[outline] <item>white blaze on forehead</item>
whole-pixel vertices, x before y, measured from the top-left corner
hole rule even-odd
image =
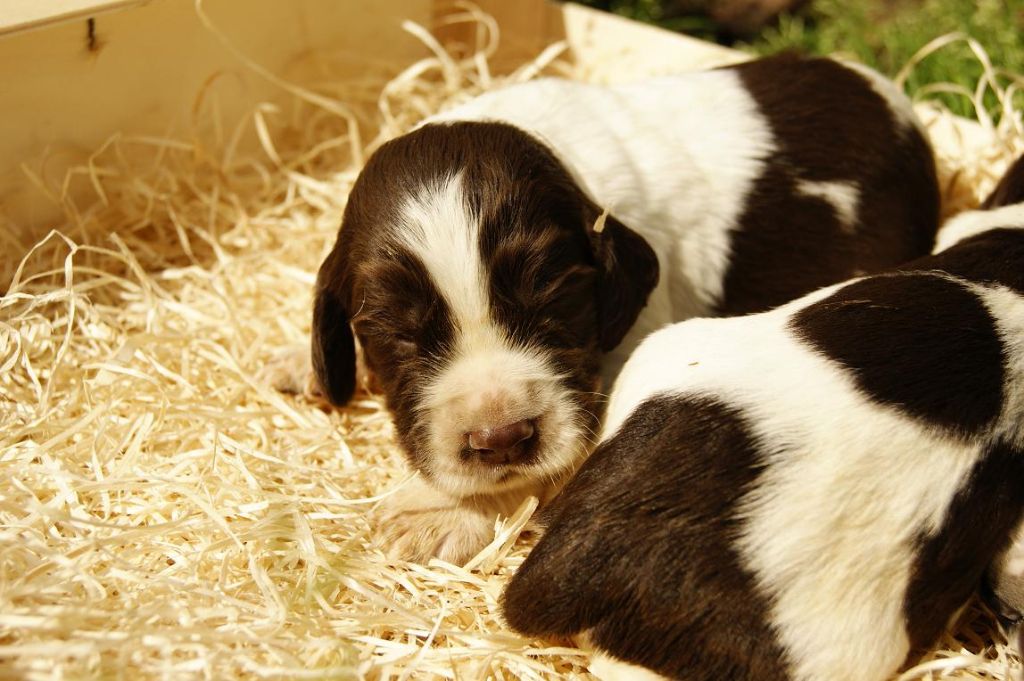
[[[400,212],[402,222],[394,237],[422,262],[448,307],[460,332],[456,334],[461,338],[465,334],[478,334],[485,329],[492,334],[496,332],[490,319],[487,291],[487,277],[480,255],[480,219],[471,209],[464,187],[463,176],[459,173],[441,179],[435,184],[425,187],[405,202]]]
[[[439,371],[422,386],[418,407],[428,426],[426,466],[435,484],[458,496],[494,492],[514,483],[521,485],[530,481],[521,477],[506,483],[504,469],[468,468],[459,457],[465,433],[475,429],[529,419],[537,420],[540,442],[533,480],[556,475],[579,457],[583,442],[574,407],[546,355],[540,349],[514,346],[507,334],[491,317],[488,274],[480,253],[481,221],[469,205],[462,175],[457,173],[424,187],[404,202],[392,242],[419,259],[448,307],[455,325],[452,351],[438,367]]]
[[[657,253],[662,274],[634,331],[621,345],[627,349],[667,321],[705,314],[720,301],[731,254],[732,232],[747,206],[747,198],[777,147],[770,124],[735,70],[716,70],[608,86],[553,79],[541,79],[489,92],[429,120],[434,123],[458,120],[507,122],[542,140],[565,165],[583,191],[599,205],[610,208],[614,217],[638,232]],[[601,112],[597,115],[580,115],[580,111]]]
[[[856,226],[860,195],[859,190],[855,183],[839,181],[811,181],[803,180],[797,183],[797,191],[808,196],[823,199],[832,207],[844,230],[848,232],[854,231]]]

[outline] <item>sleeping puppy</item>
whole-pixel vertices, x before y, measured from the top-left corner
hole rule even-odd
[[[461,562],[491,539],[495,515],[510,512],[528,495],[548,496],[585,456],[601,410],[600,391],[643,336],[665,324],[699,315],[724,315],[767,309],[827,283],[893,265],[928,252],[936,229],[938,198],[932,154],[906,99],[878,75],[858,66],[786,56],[705,72],[610,88],[558,80],[539,80],[484,95],[381,147],[367,163],[349,197],[337,243],[317,275],[311,358],[318,385],[331,403],[343,406],[355,390],[357,340],[393,414],[399,440],[419,478],[389,500],[381,521],[392,555],[420,560],[433,556]]]
[[[990,210],[959,215],[942,233],[948,248],[891,271],[827,287],[770,312],[727,319],[696,319],[669,327],[648,337],[628,361],[611,395],[601,443],[543,515],[546,533],[506,588],[502,609],[511,628],[530,636],[576,636],[599,652],[591,669],[602,679],[670,678],[694,681],[882,681],[904,664],[913,650],[930,645],[977,588],[988,565],[1004,554],[1024,512],[1024,203],[998,208],[1000,201],[1024,199],[1024,170],[1017,165],[1014,191],[989,199]]]

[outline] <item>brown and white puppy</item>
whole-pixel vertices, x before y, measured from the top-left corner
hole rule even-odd
[[[435,555],[455,561],[468,557],[491,537],[495,514],[510,511],[528,494],[545,496],[583,459],[598,421],[602,372],[607,385],[641,338],[668,323],[696,316],[761,311],[828,283],[893,265],[929,251],[936,229],[938,198],[932,154],[906,99],[876,73],[830,60],[783,56],[722,69],[608,88],[549,78],[485,94],[384,145],[372,156],[351,192],[337,243],[319,271],[313,321],[312,364],[327,399],[342,406],[354,392],[356,338],[385,395],[407,456],[422,477],[390,500],[383,522],[393,554],[419,559]]]
[[[669,327],[646,338],[627,363],[612,392],[602,442],[543,515],[546,533],[511,581],[503,597],[504,615],[513,629],[532,636],[583,636],[598,652],[591,669],[602,679],[672,678],[693,681],[883,681],[905,663],[912,651],[930,645],[977,588],[987,567],[1005,553],[1024,514],[1024,204],[996,208],[1001,200],[1020,200],[1024,183],[986,203],[995,209],[958,216],[943,233],[948,248],[890,271],[828,287],[769,312],[730,319],[696,319]],[[1014,595],[997,569],[995,588],[1004,598]]]

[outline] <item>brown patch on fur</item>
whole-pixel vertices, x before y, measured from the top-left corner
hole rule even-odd
[[[717,313],[732,315],[766,310],[794,299],[814,289],[860,274],[878,271],[930,252],[938,224],[939,196],[932,150],[917,129],[897,122],[887,103],[861,75],[831,60],[782,55],[734,66],[769,123],[778,149],[768,161],[768,171],[757,181],[732,239],[732,255]],[[830,203],[798,192],[800,181],[851,183],[859,193],[857,221],[845,229]]]
[[[998,418],[1003,404],[1004,366],[1002,345],[992,316],[977,295],[959,283],[927,273],[872,277],[851,283],[830,296],[801,310],[790,321],[790,328],[807,344],[851,374],[865,397],[898,410],[911,417],[948,429],[950,434],[966,439],[978,436]]]

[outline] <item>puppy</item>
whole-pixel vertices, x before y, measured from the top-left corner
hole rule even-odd
[[[560,80],[540,80],[483,95],[382,146],[368,161],[349,197],[337,243],[318,273],[313,319],[312,364],[322,391],[334,405],[343,405],[354,391],[357,341],[388,402],[402,447],[420,478],[391,498],[381,522],[393,555],[420,560],[433,556],[463,561],[491,538],[495,514],[511,512],[526,495],[548,496],[585,456],[601,410],[602,372],[606,385],[642,337],[667,323],[701,315],[733,314],[767,309],[815,288],[928,253],[936,229],[938,197],[932,154],[907,101],[891,84],[867,69],[828,60],[783,56],[707,72],[608,88]]]
[[[999,208],[999,191],[986,204],[995,209],[962,215],[948,227],[949,248],[891,271],[822,289],[770,312],[728,319],[696,319],[666,328],[645,340],[628,361],[612,393],[601,443],[543,515],[546,533],[506,588],[503,613],[513,629],[532,636],[583,636],[599,653],[593,670],[604,678],[659,678],[767,681],[882,681],[906,662],[912,650],[930,645],[979,585],[986,567],[1005,551],[1024,511],[1024,204]],[[1022,182],[1005,195],[1019,201]]]

